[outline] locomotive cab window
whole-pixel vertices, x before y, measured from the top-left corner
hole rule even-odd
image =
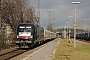
[[[18,30],[20,31],[18,32],[32,32],[34,31],[30,28],[32,27],[26,26],[28,27],[20,26]]]
[[[26,27],[25,32],[32,32],[32,29],[27,28]]]

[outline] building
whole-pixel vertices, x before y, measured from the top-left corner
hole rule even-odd
[[[74,28],[69,28],[68,30],[67,28],[61,28],[56,30],[56,32],[58,32],[57,34],[58,34],[63,37],[62,38],[66,38],[68,34],[69,35],[70,32],[70,36],[72,36],[73,37],[74,34]],[[78,33],[83,33],[84,31],[83,29],[76,29],[76,34],[78,34]],[[88,30],[85,30],[85,32],[88,32]],[[89,32],[90,32],[90,31]]]

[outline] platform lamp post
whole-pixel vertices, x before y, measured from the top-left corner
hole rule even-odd
[[[70,39],[71,27],[71,20],[72,16],[67,16],[70,18],[69,29],[69,42],[70,44]]]
[[[75,5],[75,14],[74,25],[73,24],[74,28],[74,49],[76,46],[76,26],[77,28],[76,19],[76,4],[80,4],[80,2],[70,2]]]
[[[67,26],[67,35],[66,36],[68,41],[68,37],[69,29],[69,25],[68,27],[69,22],[66,22]]]

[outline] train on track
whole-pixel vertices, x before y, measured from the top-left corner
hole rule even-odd
[[[19,25],[17,29],[17,34],[16,45],[18,45],[20,49],[21,48],[34,48],[32,47],[36,46],[40,44],[43,44],[45,42],[56,38],[56,33],[46,30],[42,27],[41,27],[38,25],[36,25],[30,22],[25,23],[19,24]]]
[[[86,33],[82,33],[76,34],[76,39],[87,40],[85,41],[90,41],[90,33],[88,32]]]

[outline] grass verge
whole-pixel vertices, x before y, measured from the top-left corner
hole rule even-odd
[[[90,60],[90,44],[87,44],[80,42],[77,41],[76,43],[76,47],[74,49],[74,45],[73,40],[71,40],[71,44],[70,42],[69,44],[67,40],[60,40],[60,43],[57,48],[53,58],[49,60]]]

